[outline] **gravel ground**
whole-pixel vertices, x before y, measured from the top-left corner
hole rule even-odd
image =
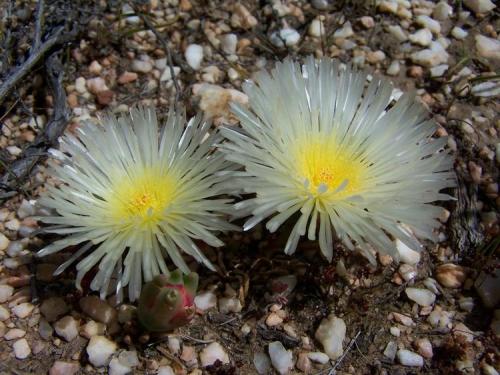
[[[268,234],[259,227],[250,233],[225,235],[226,246],[218,252],[206,248],[207,255],[220,267],[218,274],[192,266],[201,275],[196,317],[189,325],[164,335],[149,335],[138,327],[134,305],[117,305],[113,297],[105,301],[74,288],[75,268],[53,277],[53,270],[71,254],[72,249],[37,260],[32,254],[54,238],[39,232],[37,198],[47,183],[53,184],[43,160],[33,167],[29,179],[2,196],[0,211],[0,374],[8,374],[246,374],[447,374],[462,373],[494,375],[500,371],[500,290],[498,198],[500,62],[499,11],[489,0],[440,1],[412,0],[382,0],[242,1],[150,0],[134,6],[121,1],[79,2],[47,1],[44,8],[48,28],[63,14],[84,25],[76,40],[65,45],[61,55],[70,124],[66,131],[74,131],[82,122],[106,112],[126,112],[137,103],[156,106],[162,118],[177,95],[191,115],[201,109],[217,125],[238,123],[227,108],[230,101],[246,104],[248,99],[241,89],[242,82],[260,70],[287,56],[300,60],[309,55],[333,57],[390,78],[399,91],[414,90],[439,125],[435,137],[448,137],[448,147],[454,155],[459,187],[451,193],[458,199],[445,205],[437,244],[426,243],[421,254],[399,243],[402,262],[397,265],[389,256],[379,256],[377,268],[339,245],[332,265],[319,258],[316,243],[303,241],[295,257],[286,257],[281,251],[286,238]],[[54,97],[47,93],[43,73],[36,68],[5,98],[0,109],[0,170],[4,176],[45,129],[53,113]],[[36,2],[6,1],[0,6],[2,51],[1,71],[4,83],[10,67],[22,62],[33,41]],[[285,291],[275,289],[279,281],[289,286]],[[173,66],[168,65],[167,50],[172,52]]]

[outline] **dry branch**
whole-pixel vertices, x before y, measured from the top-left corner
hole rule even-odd
[[[28,176],[33,168],[45,155],[47,149],[56,145],[59,137],[63,132],[69,120],[70,115],[66,102],[66,95],[62,84],[63,72],[63,67],[55,52],[47,58],[45,65],[48,83],[53,95],[54,105],[54,111],[52,116],[46,125],[43,133],[39,134],[33,143],[25,149],[21,156],[9,166],[9,171],[2,176],[0,182],[4,188],[7,187],[13,189]]]
[[[155,27],[148,17],[141,12],[132,0],[129,4],[134,10],[134,11],[141,19],[144,23],[154,34],[161,43],[166,52],[167,56],[167,61],[170,73],[175,89],[176,94],[175,97],[174,108],[176,108],[181,96],[181,90],[176,77],[173,64],[175,59],[175,63],[181,67],[181,68],[189,73],[192,73],[192,69],[177,55],[173,54],[165,39]]]
[[[0,87],[0,105],[4,102],[11,90],[24,78],[32,71],[34,67],[45,55],[48,52],[57,45],[63,42],[63,33],[64,27],[58,27],[52,36],[45,41],[29,56],[27,60],[15,69],[5,80]]]

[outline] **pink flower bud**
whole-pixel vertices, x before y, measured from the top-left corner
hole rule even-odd
[[[140,322],[147,330],[155,332],[165,332],[186,324],[193,318],[195,312],[194,299],[198,283],[198,274],[193,272],[187,275],[183,275],[179,269],[167,275],[159,275],[145,285],[142,290],[139,301],[138,310],[138,317]]]

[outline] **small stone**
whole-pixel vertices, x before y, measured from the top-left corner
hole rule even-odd
[[[0,321],[4,321],[8,319],[10,317],[10,313],[9,310],[4,307],[5,306],[0,305]]]
[[[269,358],[265,353],[261,352],[255,352],[253,358],[253,363],[257,371],[260,375],[265,375],[269,373],[271,366],[271,362]]]
[[[133,71],[139,73],[144,73],[142,74],[148,73],[153,70],[153,66],[151,62],[147,60],[136,59],[132,61],[130,68]]]
[[[371,64],[375,64],[383,61],[386,57],[386,56],[384,52],[379,50],[380,51],[374,51],[367,53],[366,57],[367,61]]]
[[[138,366],[139,362],[136,351],[122,351],[119,356],[112,359],[109,364],[109,375],[124,375],[129,374],[133,372],[133,367]]]
[[[360,18],[360,22],[366,29],[370,29],[374,27],[375,26],[375,22],[373,18],[369,16],[364,16]]]
[[[197,361],[196,352],[195,348],[192,346],[184,345],[182,351],[180,358],[182,360],[190,367],[193,367],[197,365]]]
[[[412,265],[416,265],[420,260],[420,253],[414,250],[409,248],[408,246],[398,239],[396,241],[396,247],[398,251],[400,257],[400,261],[404,263]]]
[[[286,46],[290,47],[295,45],[299,42],[300,38],[300,35],[295,29],[291,28],[285,28],[281,30],[280,29],[279,37],[284,41]]]
[[[482,373],[483,371],[484,375],[499,375],[498,371],[492,366],[486,363],[487,362],[482,362],[481,365]]]
[[[0,286],[0,303],[3,303],[8,301],[12,295],[14,290],[14,289],[12,286],[3,284],[1,285]]]
[[[427,29],[421,29],[412,34],[409,35],[409,40],[413,43],[425,47],[430,45],[433,37],[431,31]]]
[[[185,52],[185,57],[187,62],[189,66],[195,70],[199,70],[201,66],[201,63],[203,59],[203,47],[197,44],[190,44],[187,48]]]
[[[458,265],[450,263],[446,263],[437,267],[435,277],[439,283],[443,286],[447,288],[460,288],[466,278],[466,273],[464,268]]]
[[[34,204],[27,200],[23,199],[23,200],[20,206],[17,211],[17,215],[20,219],[24,219],[31,216],[35,215],[36,210]],[[0,249],[1,251],[1,246]]]
[[[437,295],[441,293],[440,292],[438,288],[438,284],[436,280],[432,278],[426,278],[423,282],[426,288],[433,292],[433,293]]]
[[[219,307],[219,311],[222,313],[231,313],[229,312],[237,313],[241,311],[242,310],[242,306],[240,300],[237,298],[230,298],[224,297],[219,299],[218,303]]]
[[[414,326],[415,324],[412,319],[412,318],[406,315],[395,312],[392,313],[392,314],[395,321],[400,323],[408,327]]]
[[[114,92],[110,90],[106,90],[96,94],[97,101],[100,105],[105,106],[109,105],[113,100],[114,96]]]
[[[81,331],[81,335],[89,339],[93,336],[98,335],[103,335],[105,331],[106,327],[103,323],[99,323],[92,320],[90,320],[84,325],[83,326]]]
[[[394,326],[391,326],[389,330],[392,336],[399,337],[401,333],[401,331],[398,327]]]
[[[226,53],[230,55],[235,54],[238,41],[237,35],[233,33],[229,33],[231,34],[226,34],[221,36],[220,38],[222,50]]]
[[[86,296],[81,299],[79,303],[81,308],[83,312],[95,320],[96,320],[107,325],[117,319],[117,311],[113,308],[105,301],[102,300],[96,296]]]
[[[56,320],[59,316],[63,315],[69,311],[69,308],[63,298],[57,297],[52,297],[43,301],[40,307],[40,311],[42,315],[46,318],[48,322],[52,322]]]
[[[180,0],[179,5],[179,9],[184,12],[187,12],[192,9],[192,5],[190,1],[188,0]]]
[[[72,340],[78,336],[79,325],[77,320],[71,316],[68,315],[59,320],[54,324],[54,328],[57,334],[58,335],[63,338],[68,342],[72,341]]]
[[[329,5],[328,0],[312,0],[311,3],[312,7],[318,10],[324,10],[328,9]]]
[[[223,76],[223,72],[216,66],[215,65],[211,65],[202,69],[202,80],[209,83],[215,83],[220,80],[221,80]]]
[[[20,221],[17,219],[13,219],[8,221],[5,223],[5,228],[6,228],[12,231],[18,231],[20,227]]]
[[[354,35],[354,31],[353,30],[350,22],[348,21],[344,23],[342,27],[334,32],[333,37],[336,38],[344,38],[342,39],[348,38]]]
[[[409,299],[417,303],[418,305],[423,306],[428,306],[432,305],[435,301],[436,296],[435,295],[435,294],[430,291],[426,289],[407,287],[405,291]]]
[[[169,336],[168,339],[167,345],[169,349],[172,354],[176,355],[181,352],[180,351],[181,346],[181,342],[177,337],[173,336]]]
[[[104,79],[100,77],[97,77],[89,79],[86,81],[86,85],[88,89],[88,91],[95,95],[96,95],[101,92],[109,90]]]
[[[415,52],[411,54],[410,59],[415,63],[423,66],[430,67],[445,63],[448,61],[449,55],[440,43],[436,42],[431,42],[430,48]]]
[[[18,328],[12,328],[14,329],[10,329],[4,336],[4,339],[9,341],[10,340],[15,340],[23,337],[26,335],[26,331]]]
[[[78,93],[83,94],[84,94],[87,92],[86,85],[86,81],[84,77],[78,77],[75,81],[75,89]]]
[[[129,367],[135,367],[139,365],[140,364],[137,353],[135,350],[124,350],[126,351],[122,351],[119,355],[118,358],[120,362],[121,363]]]
[[[12,312],[18,317],[22,319],[28,317],[31,313],[33,310],[35,306],[33,304],[26,302],[24,302],[12,308]]]
[[[439,22],[426,15],[420,15],[416,17],[416,23],[428,29],[433,33],[438,35],[441,31],[441,26]]]
[[[274,313],[269,314],[269,315],[266,319],[266,325],[270,327],[273,327],[279,325],[283,322],[283,320],[278,314],[273,312]]]
[[[500,268],[496,268],[492,274],[483,272],[480,273],[474,284],[474,286],[482,301],[485,306],[489,308],[494,308],[499,304],[500,300]]]
[[[326,364],[329,360],[330,358],[325,353],[319,352],[311,352],[307,354],[310,360],[316,363],[322,364]]]
[[[466,7],[467,7],[477,14],[478,13],[487,13],[494,9],[496,7],[494,3],[489,0],[464,0],[464,3]]]
[[[471,297],[461,297],[458,302],[461,309],[465,311],[470,312],[473,310],[474,306],[474,299]]]
[[[208,310],[216,306],[217,304],[217,299],[216,295],[212,292],[208,291],[203,293],[199,294],[195,297],[194,302],[197,308],[203,311]]]
[[[128,366],[126,366],[120,362],[118,358],[112,358],[109,364],[109,369],[108,374],[111,375],[126,375],[131,373],[132,369]]]
[[[500,41],[492,38],[490,38],[479,34],[475,36],[476,47],[480,56],[487,58],[492,58],[490,59],[500,60]]]
[[[453,333],[455,336],[459,336],[463,337],[466,341],[472,343],[474,339],[474,334],[466,325],[462,323],[459,323],[455,325],[453,329]]]
[[[0,233],[0,251],[3,251],[7,249],[10,243],[10,241],[4,234]]]
[[[424,364],[424,360],[422,356],[409,350],[404,349],[400,349],[397,353],[398,362],[405,366],[416,367],[422,367]]]
[[[244,29],[249,29],[255,27],[258,23],[257,19],[252,15],[244,5],[237,3],[234,7],[234,12],[231,18],[231,24],[235,27],[241,27]]]
[[[500,83],[495,81],[487,81],[474,85],[472,88],[471,92],[474,96],[483,97],[493,97],[500,96]],[[498,191],[492,193],[498,194]]]
[[[406,264],[401,264],[398,271],[402,278],[406,281],[410,281],[414,279],[417,275],[417,271],[413,266]]]
[[[160,366],[158,369],[158,371],[157,375],[175,375],[175,373],[171,366]]]
[[[399,61],[395,60],[391,62],[391,63],[387,69],[386,74],[390,76],[397,76],[400,72],[400,65]]]
[[[453,8],[445,1],[441,1],[434,7],[433,14],[432,12],[433,18],[434,18],[438,20],[446,20],[450,18],[450,17],[453,13]]]
[[[293,359],[293,355],[291,351],[285,349],[282,343],[278,341],[270,343],[268,348],[271,361],[273,367],[277,370],[279,374],[284,375],[289,373],[294,366]]]
[[[217,361],[219,361],[223,364],[229,363],[229,355],[225,352],[223,347],[217,342],[213,342],[203,349],[200,353],[200,359],[202,367],[206,367],[212,365]]]
[[[22,149],[16,146],[9,146],[6,148],[9,153],[13,156],[18,156],[22,153]]]
[[[73,375],[77,373],[80,369],[80,365],[79,364],[75,362],[55,361],[49,371],[49,375]]]
[[[346,331],[346,327],[345,323],[342,319],[330,314],[329,317],[322,320],[315,334],[315,338],[322,344],[324,351],[331,359],[336,360],[343,354],[343,340],[345,339]]]
[[[392,25],[388,27],[388,32],[398,40],[396,41],[403,42],[409,39],[408,38],[408,37],[403,29],[398,25]]]
[[[95,75],[99,75],[102,71],[102,67],[99,63],[99,62],[95,60],[90,64],[89,68],[89,72]]]
[[[397,344],[393,341],[389,341],[387,344],[385,349],[383,353],[385,357],[387,357],[390,361],[394,361],[398,349]]]
[[[308,34],[313,37],[320,38],[325,32],[323,22],[319,19],[314,19],[311,23],[308,29]]]
[[[126,84],[136,81],[138,77],[138,73],[126,71],[120,75],[117,80],[118,83],[123,85]]]
[[[450,66],[446,64],[443,64],[433,67],[430,69],[431,77],[435,77],[434,78],[443,76],[446,71],[447,71],[449,67]]]
[[[47,320],[42,318],[39,322],[39,324],[38,331],[41,338],[45,340],[48,340],[52,337],[54,329],[53,328],[47,321]]]
[[[228,77],[232,82],[240,77],[240,75],[237,70],[236,70],[233,68],[229,68],[227,73]]]
[[[433,327],[448,328],[450,326],[452,319],[454,315],[454,312],[450,312],[442,310],[441,306],[436,306],[433,311],[429,314],[429,316],[427,320]]]
[[[299,353],[297,361],[295,365],[299,370],[307,374],[311,372],[312,366],[311,361],[309,358],[307,353],[304,352],[300,352],[302,353]]]
[[[421,338],[416,341],[415,344],[417,351],[422,357],[429,359],[433,357],[433,350],[431,342],[426,338]]]
[[[67,102],[70,108],[73,109],[77,107],[78,107],[78,96],[74,93],[70,93],[67,97]]]
[[[18,359],[26,359],[31,353],[31,349],[26,339],[22,338],[23,339],[18,340],[13,344],[13,348],[15,356]]]
[[[131,322],[136,313],[136,307],[132,305],[124,304],[123,304],[119,307],[118,312],[118,319],[119,323],[123,324]]]
[[[466,38],[468,34],[466,31],[459,27],[455,26],[451,31],[451,34],[455,39],[462,40]]]
[[[93,366],[99,367],[107,365],[112,354],[116,352],[117,348],[117,344],[103,336],[96,335],[96,336],[91,337],[86,349],[89,359]]]
[[[160,78],[160,82],[170,81],[172,80],[172,76],[171,72],[170,67],[166,67],[163,71],[163,72]],[[174,72],[174,76],[177,77],[181,70],[180,67],[176,66],[173,67]]]
[[[132,25],[137,25],[141,23],[141,21],[140,17],[135,15],[135,11],[133,9],[129,4],[125,3],[122,7],[121,11],[122,15],[126,15],[126,19],[125,17],[126,22]]]

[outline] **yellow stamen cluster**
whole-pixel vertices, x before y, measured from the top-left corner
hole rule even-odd
[[[140,171],[139,175],[131,177],[126,175],[115,179],[115,189],[112,190],[108,199],[111,216],[115,218],[120,222],[126,224],[133,220],[135,223],[148,224],[157,224],[162,220],[165,210],[172,201],[174,197],[174,190],[175,184],[171,177],[167,174],[162,174],[151,169],[145,169]]]
[[[359,192],[363,187],[363,183],[366,176],[366,166],[352,155],[348,150],[342,150],[331,140],[316,140],[306,145],[304,142],[300,142],[296,153],[297,165],[297,170],[301,178],[309,180],[310,193],[317,194],[318,187],[325,185],[330,192],[336,191],[340,197]]]

